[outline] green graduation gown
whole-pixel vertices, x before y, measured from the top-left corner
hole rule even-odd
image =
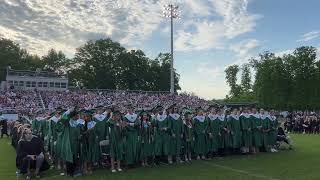
[[[140,160],[143,160],[154,155],[154,145],[153,140],[154,142],[153,132],[153,128],[152,123],[147,121],[144,121],[141,123],[140,134],[141,139],[140,144],[141,142],[140,149]]]
[[[38,117],[33,120],[32,121],[31,127],[33,131],[33,135],[34,134],[41,138],[40,136],[41,128],[41,121],[44,120],[40,117]]]
[[[196,155],[205,155],[207,152],[207,146],[206,135],[207,131],[208,121],[205,116],[197,116],[193,119],[194,121],[193,125],[194,123],[195,135],[195,143],[194,150]]]
[[[98,140],[99,142],[103,140],[106,140],[107,139],[108,129],[106,123],[107,125],[107,119],[108,119],[107,115],[103,114],[96,114],[93,119],[96,123],[95,127],[96,135],[98,136]]]
[[[271,145],[275,145],[276,143],[277,135],[278,121],[275,116],[270,116],[270,126],[271,130],[269,132],[269,144]]]
[[[81,129],[83,125],[79,124],[78,124],[77,120],[74,120],[70,119],[69,122],[69,138],[71,149],[72,154],[74,158],[80,158],[80,151]]]
[[[221,135],[220,132],[221,130],[219,116],[215,114],[209,114],[208,117],[209,122],[208,133],[210,133],[208,136],[208,151],[211,152],[217,152],[218,150],[221,139]],[[211,137],[210,135],[211,134]]]
[[[67,113],[65,113],[62,117],[60,121],[58,121],[58,128],[59,132],[57,141],[57,145],[59,158],[67,162],[73,162],[73,153],[71,148],[70,133],[70,128],[69,119],[70,121],[69,114]]]
[[[100,160],[101,154],[99,143],[99,139],[97,133],[96,126],[95,128],[96,123],[97,122],[93,120],[89,120],[87,123],[87,130],[85,133],[87,137],[88,144],[87,145],[88,153],[86,157],[84,158],[89,162],[97,162]]]
[[[250,114],[244,113],[242,114],[241,114],[239,119],[240,119],[241,130],[242,134],[242,146],[248,148],[252,147],[252,124],[250,116]]]
[[[171,123],[171,134],[170,141],[171,141],[170,145],[171,155],[178,156],[181,154],[182,143],[183,129],[183,122],[180,115],[178,114],[169,114],[168,117],[168,121],[172,122]]]
[[[270,120],[271,121],[269,116],[264,114],[265,115],[261,115],[262,127],[262,146],[263,144],[264,148],[267,148],[270,144],[269,136],[269,132],[271,129],[271,124]]]
[[[221,133],[219,148],[223,149],[226,148],[230,148],[231,146],[231,136],[229,132],[228,132],[230,129],[227,119],[225,115],[222,115],[218,116],[218,117],[220,121],[220,135]]]
[[[123,130],[120,124],[120,122],[116,122],[115,120],[111,119],[110,118],[108,122],[110,129],[110,134],[109,132],[110,140],[110,156],[116,160],[123,160],[123,138],[124,140]]]
[[[235,115],[229,115],[228,118],[228,122],[230,123],[230,127],[232,140],[232,148],[236,149],[241,147],[241,132],[240,125],[239,116]]]
[[[188,122],[184,121],[184,126],[183,124],[184,128],[183,132],[184,136],[183,134],[184,153],[186,154],[193,153],[194,151],[194,143],[195,139],[194,135],[195,131],[194,133],[194,127],[192,121]]]
[[[61,117],[52,116],[49,120],[47,139],[48,139],[47,145],[49,150],[49,152],[51,156],[56,158],[57,156],[57,150],[56,145],[58,136],[58,132],[57,128],[58,126],[57,124]]]
[[[260,116],[260,114],[256,113],[258,114],[250,114],[250,117],[252,125],[252,138],[253,142],[252,142],[254,147],[259,148],[262,146],[262,122]]]
[[[161,115],[159,114],[155,116],[154,124],[155,130],[155,155],[158,156],[166,155],[170,155],[170,131],[171,123],[168,119],[166,114]]]
[[[139,158],[139,139],[139,132],[140,122],[136,113],[131,114],[127,113],[123,118],[127,125],[125,129],[125,137],[124,142],[125,140],[124,147],[124,156],[125,162],[127,165],[136,164]]]

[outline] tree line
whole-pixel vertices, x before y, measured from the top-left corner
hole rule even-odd
[[[0,41],[0,80],[5,80],[6,72],[6,67],[11,66],[12,69],[25,70],[30,70],[34,71],[38,68],[45,71],[60,73],[69,75],[69,80],[70,86],[79,87],[84,87],[90,89],[109,89],[132,90],[157,91],[170,91],[170,61],[171,57],[170,53],[161,53],[154,59],[147,57],[142,50],[128,50],[119,43],[111,40],[110,38],[87,42],[83,45],[77,48],[73,58],[68,58],[62,51],[58,51],[54,49],[50,49],[47,54],[41,57],[30,54],[27,50],[20,47],[20,45],[8,39],[1,38]],[[175,90],[180,90],[179,81],[179,74],[175,72]]]
[[[226,101],[231,102],[257,102],[262,107],[282,109],[320,109],[320,62],[317,58],[317,48],[309,46],[304,46],[296,49],[291,53],[282,56],[278,56],[271,52],[266,52],[262,53],[256,58],[249,59],[249,62],[241,66],[237,65],[232,65],[226,68],[226,80],[230,88],[229,94],[226,98]],[[240,83],[238,83],[238,77],[241,77]]]

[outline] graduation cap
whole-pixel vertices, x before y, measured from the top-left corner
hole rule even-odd
[[[215,104],[217,103],[213,104],[210,104],[208,108],[207,107],[207,111],[209,111],[214,108],[214,109],[218,109],[219,108],[219,104]]]
[[[197,112],[204,111],[204,109],[200,106],[195,109],[196,111]]]
[[[120,110],[118,109],[114,110],[113,113],[114,117],[116,115],[121,115],[122,114]]]
[[[139,116],[148,115],[149,116],[150,115],[150,111],[149,111],[145,109],[141,109],[139,112]]]
[[[72,118],[79,114],[80,112],[81,111],[73,110],[74,111],[70,112],[69,117]]]
[[[185,112],[184,115],[185,116],[194,114],[193,113],[193,111],[189,110]]]
[[[193,114],[193,111],[191,109],[185,108],[184,110],[183,108],[182,114],[185,116],[189,114]]]
[[[103,109],[105,107],[103,105],[99,105],[94,108],[96,109]]]
[[[92,115],[94,112],[91,110],[85,109],[81,109],[79,112],[79,113],[84,114]]]
[[[60,106],[56,108],[56,112],[61,112],[65,110]]]
[[[187,106],[183,106],[181,109],[181,111],[182,113],[186,111],[186,110],[190,110],[189,109]]]
[[[175,107],[177,107],[177,105],[178,104],[174,103],[168,107],[167,110],[172,109]]]
[[[154,111],[161,111],[165,108],[163,106],[159,105],[158,105],[154,107],[153,110]]]

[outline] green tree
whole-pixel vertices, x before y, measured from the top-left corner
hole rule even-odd
[[[69,60],[62,51],[57,52],[56,50],[52,49],[50,49],[46,55],[41,58],[43,65],[43,70],[51,72],[54,72],[65,71],[65,69],[69,61]]]
[[[248,64],[243,64],[242,67],[241,84],[242,93],[249,93],[251,90],[251,78],[250,65]]]
[[[24,49],[20,48],[20,46],[12,41],[8,39],[0,38],[0,80],[5,80],[6,74],[6,69],[9,65],[12,69],[25,70],[35,70],[38,68],[42,68],[42,64],[39,57],[36,55],[31,55]]]
[[[240,87],[237,83],[237,75],[239,71],[240,70],[238,65],[231,65],[225,70],[226,76],[226,80],[230,88],[230,94],[231,98],[238,97],[240,95],[241,91],[241,85]]]
[[[72,68],[69,72],[69,76],[72,84],[76,86],[80,84],[87,88],[135,90],[158,91],[169,91],[170,87],[170,54],[166,53],[164,54],[160,53],[156,59],[152,60],[147,57],[142,50],[134,50],[128,51],[118,43],[114,42],[110,39],[102,39],[95,41],[88,41],[85,45],[78,48],[75,56],[72,61]],[[175,86],[176,90],[180,90],[179,81],[179,75],[175,72]]]

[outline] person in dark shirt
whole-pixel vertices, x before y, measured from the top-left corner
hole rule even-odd
[[[21,173],[27,173],[27,179],[30,179],[32,175],[30,170],[35,168],[35,175],[40,178],[39,172],[42,166],[44,161],[43,144],[40,138],[37,137],[32,135],[32,133],[31,129],[25,129],[22,139],[18,142],[17,153],[17,168],[20,169]]]
[[[285,133],[285,132],[282,127],[279,127],[278,130],[277,136],[277,140],[278,142],[282,142],[282,141],[288,144],[289,145],[289,149],[292,149],[292,142],[290,138],[291,137],[288,137]]]
[[[7,120],[1,116],[0,115],[0,119],[1,133],[1,138],[3,138],[3,136],[5,133],[8,138],[9,136],[7,130]]]

